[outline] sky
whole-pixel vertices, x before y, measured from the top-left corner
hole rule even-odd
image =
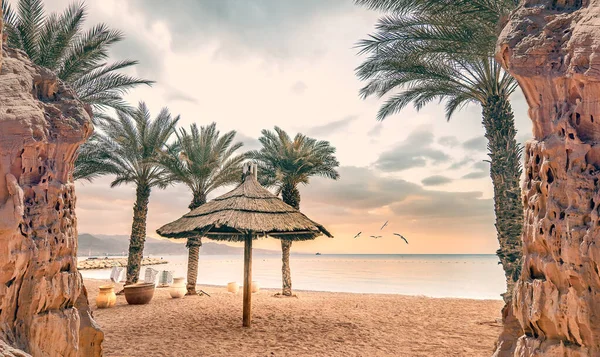
[[[207,125],[214,121],[221,132],[235,130],[245,149],[259,149],[260,130],[279,126],[292,135],[300,132],[320,140],[328,140],[337,150],[340,180],[313,178],[308,185],[300,187],[302,212],[325,226],[336,238],[319,237],[315,241],[294,243],[293,252],[388,254],[494,253],[498,247],[494,226],[493,195],[479,105],[470,105],[446,122],[442,104],[434,103],[417,112],[411,106],[379,123],[375,117],[381,101],[376,98],[361,99],[357,93],[364,84],[355,77],[354,70],[365,58],[358,55],[356,43],[373,31],[379,14],[353,4],[352,0],[255,0],[251,1],[137,0],[87,0],[87,27],[102,21],[124,32],[126,39],[112,48],[110,60],[135,59],[141,63],[128,73],[156,81],[155,86],[135,89],[125,97],[132,105],[144,100],[154,115],[164,106],[173,114],[181,116],[180,125]],[[80,233],[129,235],[135,189],[132,185],[109,188],[110,177],[88,182],[76,182],[78,227]],[[185,186],[175,185],[164,190],[154,189],[151,194],[148,218],[148,236],[157,237],[155,229],[186,214],[191,195]],[[512,99],[520,143],[532,136],[524,97],[517,92]],[[63,10],[70,0],[45,1],[47,11]],[[274,239],[260,239],[257,248],[278,249],[280,243]],[[402,233],[409,241],[408,246],[392,232]],[[214,197],[232,188],[225,188],[208,197]],[[382,239],[372,239],[369,235],[383,235]],[[379,229],[387,220],[389,225],[383,230]],[[353,238],[359,231],[363,232],[360,238]]]

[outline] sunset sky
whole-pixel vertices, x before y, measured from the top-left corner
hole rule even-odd
[[[180,125],[216,123],[220,131],[236,130],[246,149],[257,149],[261,129],[279,126],[292,135],[301,132],[317,139],[328,140],[338,150],[340,181],[313,178],[309,185],[300,187],[302,212],[324,225],[334,234],[335,239],[319,238],[312,242],[294,243],[293,252],[348,253],[494,253],[497,248],[490,177],[479,107],[472,105],[457,113],[449,123],[445,119],[442,105],[434,103],[417,113],[412,107],[381,122],[374,120],[381,101],[374,98],[363,100],[357,94],[363,84],[355,77],[354,70],[362,61],[354,44],[371,33],[378,14],[354,5],[351,0],[318,0],[288,1],[270,0],[238,1],[88,0],[87,27],[102,21],[126,33],[126,40],[113,47],[111,60],[136,59],[141,62],[131,74],[158,81],[153,87],[135,89],[126,98],[133,104],[144,100],[155,115],[165,105],[174,115],[181,114]],[[91,182],[77,182],[79,233],[130,234],[135,187],[109,188],[110,177]],[[164,190],[153,190],[150,200],[147,235],[156,237],[156,228],[185,214],[192,194],[183,186],[174,186]],[[513,99],[519,142],[530,138],[531,128],[523,98],[519,92]],[[45,1],[48,11],[62,10],[71,0]],[[277,249],[278,241],[264,238],[255,247]],[[391,233],[398,232],[409,238],[409,246]],[[382,232],[378,229],[387,219],[390,223]],[[364,232],[359,240],[351,238],[359,231]],[[385,236],[377,240],[367,237],[372,234]]]

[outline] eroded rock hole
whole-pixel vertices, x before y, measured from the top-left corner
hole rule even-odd
[[[575,138],[573,133],[569,133],[568,135],[571,140],[574,140]]]
[[[590,115],[590,120],[593,124],[594,121],[594,119],[593,115]]]
[[[554,180],[554,176],[551,169],[549,168],[548,167],[547,174],[547,181],[549,184],[553,183]]]
[[[555,226],[556,225],[552,224],[549,231],[550,235],[553,235],[555,231]]]
[[[7,288],[11,288],[10,287],[14,282],[16,278],[14,276],[13,278],[6,282],[5,284]]]
[[[545,280],[545,274],[541,271],[532,265],[531,265],[529,270],[530,274],[530,277],[533,279],[538,279]]]
[[[581,121],[581,117],[579,113],[574,113],[576,114],[576,118],[575,121],[576,125],[580,125]]]
[[[540,163],[541,160],[539,155],[536,155],[535,160],[536,165]]]
[[[590,199],[590,208],[592,211],[595,207],[595,203],[593,199]]]

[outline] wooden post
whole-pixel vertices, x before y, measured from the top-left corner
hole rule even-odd
[[[248,233],[246,237],[244,249],[244,272],[243,295],[243,327],[251,327],[251,312],[252,308],[251,304],[252,290],[251,292],[252,276],[252,245],[253,233]]]

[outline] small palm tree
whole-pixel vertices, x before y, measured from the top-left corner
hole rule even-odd
[[[239,183],[242,172],[241,166],[244,159],[244,155],[235,155],[237,150],[243,147],[242,143],[233,143],[236,132],[231,130],[220,137],[220,132],[216,130],[216,124],[212,123],[208,126],[198,128],[196,124],[191,124],[189,132],[183,128],[176,132],[177,138],[175,144],[170,146],[160,160],[161,165],[168,171],[169,181],[184,183],[192,192],[193,197],[189,207],[190,211],[206,203],[208,194],[218,188],[232,184]],[[195,295],[198,272],[199,248],[202,244],[201,237],[187,239],[187,246],[189,250],[187,278],[187,295]]]
[[[336,180],[340,177],[336,169],[340,165],[334,154],[336,150],[328,141],[318,141],[298,133],[292,141],[286,132],[275,126],[275,133],[264,129],[259,140],[262,144],[262,149],[248,152],[247,157],[257,162],[263,174],[260,176],[261,184],[278,188],[278,194],[281,193],[283,201],[296,209],[300,209],[300,194],[298,188],[298,184],[308,184],[311,176],[321,176]],[[292,240],[281,239],[282,253],[282,281],[283,285],[282,296],[292,296],[292,286],[289,259]]]
[[[75,179],[85,179],[90,180],[105,175],[114,175],[115,179],[111,182],[111,187],[130,183],[136,185],[136,199],[133,209],[133,220],[129,248],[126,285],[136,283],[139,277],[146,234],[146,223],[150,193],[153,187],[165,188],[171,181],[169,174],[158,162],[159,157],[167,148],[167,142],[175,130],[179,117],[173,118],[166,107],[162,110],[156,118],[152,120],[149,110],[142,101],[132,115],[122,112],[118,113],[117,119],[107,119],[97,124],[102,131],[97,131],[81,150],[76,162],[74,174]]]
[[[380,97],[389,96],[378,112],[377,119],[381,120],[400,111],[412,102],[417,111],[434,100],[445,101],[446,117],[449,121],[457,110],[469,103],[481,104],[483,121],[491,165],[490,175],[493,182],[497,233],[500,249],[496,252],[504,268],[507,284],[507,291],[504,295],[505,304],[505,332],[511,336],[504,339],[515,341],[522,331],[511,311],[512,290],[520,274],[522,258],[521,232],[523,225],[523,210],[519,183],[521,172],[520,158],[521,149],[516,140],[516,131],[509,97],[517,87],[517,82],[494,60],[494,50],[501,23],[516,6],[517,0],[356,0],[361,4],[391,13],[379,19],[376,33],[359,43],[362,52],[370,55],[357,69],[358,78],[369,82],[360,92],[364,98],[374,95]],[[508,343],[501,349],[508,350],[515,347],[514,343]]]
[[[9,46],[25,51],[34,63],[51,70],[63,81],[69,84],[83,102],[92,106],[96,116],[104,117],[102,112],[109,107],[132,114],[132,108],[121,98],[127,91],[141,84],[152,85],[152,81],[137,78],[118,72],[136,65],[138,61],[128,60],[107,64],[109,47],[125,38],[120,31],[110,29],[106,24],[101,23],[84,32],[83,23],[86,17],[86,9],[83,3],[73,3],[60,14],[53,13],[49,15],[45,13],[42,0],[18,0],[16,12],[6,0],[2,0],[4,23]]]

